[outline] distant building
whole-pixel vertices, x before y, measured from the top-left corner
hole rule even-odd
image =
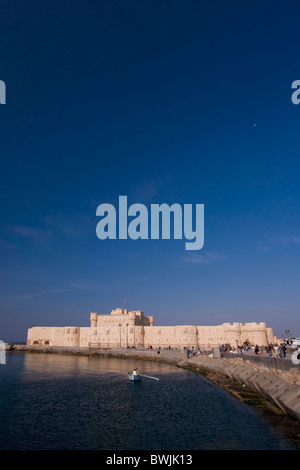
[[[265,322],[255,323],[226,323],[216,326],[195,326],[191,325],[169,326],[154,326],[154,316],[145,316],[143,312],[117,308],[108,315],[103,315],[96,313],[90,313],[91,327],[68,326],[64,327],[42,327],[34,326],[28,330],[27,345],[42,345],[76,347],[125,348],[129,347],[142,348],[157,347],[166,348],[170,347],[175,348],[210,348],[226,344],[234,348],[245,343],[267,346],[274,341],[272,328],[267,328]]]

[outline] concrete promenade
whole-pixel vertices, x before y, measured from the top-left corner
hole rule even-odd
[[[216,359],[210,354],[201,354],[188,358],[185,351],[172,350],[122,349],[77,348],[63,347],[38,346],[14,345],[10,348],[12,353],[30,353],[69,354],[105,357],[112,357],[165,362],[181,367],[189,368],[199,373],[204,371],[228,378],[233,382],[245,387],[259,395],[296,420],[300,423],[300,365],[294,365],[288,356],[284,359],[252,355],[251,353],[241,355],[224,353],[222,358]]]

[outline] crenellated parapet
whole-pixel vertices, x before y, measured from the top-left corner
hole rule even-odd
[[[126,309],[117,308],[111,311],[111,314],[99,314],[94,312],[90,314],[91,327],[95,327],[110,324],[122,325],[128,323],[128,325],[137,326],[153,326],[154,322],[153,316],[148,317],[144,315],[144,312],[140,310],[134,311]]]

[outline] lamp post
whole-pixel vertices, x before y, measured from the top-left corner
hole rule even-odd
[[[289,339],[290,331],[291,330],[285,330],[286,338]]]

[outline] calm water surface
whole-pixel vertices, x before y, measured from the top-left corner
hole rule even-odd
[[[120,359],[51,355],[7,354],[7,364],[0,367],[0,449],[39,449],[153,450],[235,449],[295,449],[294,445],[265,422],[250,408],[241,403],[226,392],[195,373],[164,364]],[[130,382],[127,378],[127,372],[138,366],[145,375],[159,377],[160,381],[144,378],[141,383]]]

